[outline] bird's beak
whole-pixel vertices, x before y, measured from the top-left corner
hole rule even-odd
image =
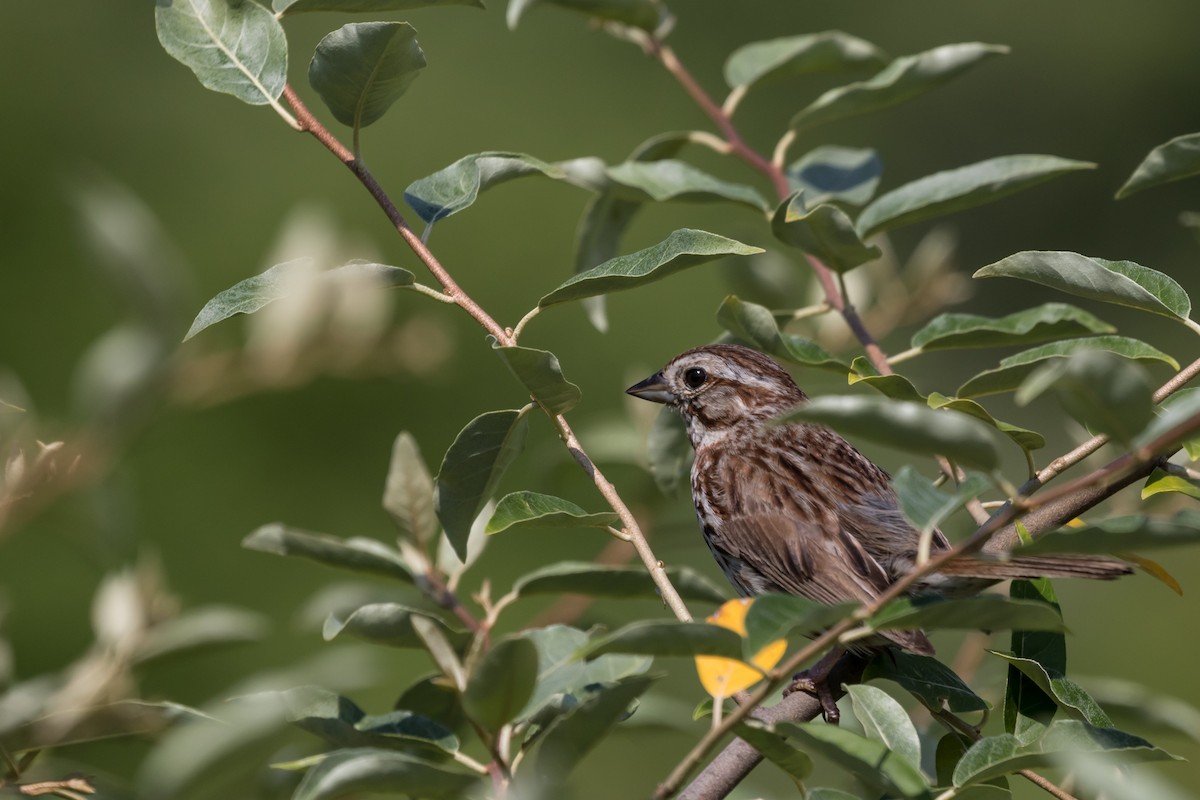
[[[653,402],[671,405],[678,399],[670,390],[661,372],[658,372],[625,390],[630,395]]]

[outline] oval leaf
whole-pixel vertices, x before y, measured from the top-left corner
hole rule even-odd
[[[1023,155],[999,157],[924,177],[884,194],[864,209],[857,221],[858,230],[864,238],[886,230],[981,205],[1007,196],[1069,172],[1094,168],[1096,164],[1045,155]]]
[[[931,629],[989,630],[1012,629],[1027,631],[1066,631],[1061,615],[1053,608],[1041,602],[1010,599],[999,595],[986,594],[977,596],[951,600],[920,600],[900,599],[891,603],[870,619],[870,626],[879,630],[914,629]]]
[[[527,631],[523,635],[535,644],[538,652],[538,668],[537,683],[534,693],[518,717],[527,718],[553,701],[555,695],[567,695],[577,700],[586,695],[587,687],[602,683],[609,683],[646,672],[652,664],[652,658],[611,654],[585,662],[577,658],[578,651],[587,645],[588,635],[584,631],[564,625],[558,624]]]
[[[884,745],[887,749],[908,761],[910,765],[919,770],[921,761],[920,740],[916,729],[904,708],[886,692],[874,686],[864,685],[847,685],[846,690],[851,699],[854,713],[867,737]]]
[[[498,641],[472,670],[463,698],[464,708],[471,719],[489,732],[496,733],[504,725],[516,717],[532,696],[538,676],[538,651],[533,642],[523,637],[509,637]]]
[[[798,193],[781,203],[776,210],[772,219],[772,231],[777,238],[787,244],[799,248],[823,261],[829,267],[839,273],[844,273],[862,264],[880,258],[881,252],[877,246],[865,244],[858,235],[852,222],[845,212],[832,204],[822,204],[806,210],[802,195]]]
[[[1180,320],[1186,320],[1190,314],[1191,304],[1187,294],[1178,283],[1165,274],[1129,261],[1110,261],[1064,251],[1023,251],[977,270],[973,278],[1012,277],[1030,281],[1082,297],[1134,308]]]
[[[640,251],[612,259],[594,268],[576,275],[542,298],[537,305],[544,307],[554,304],[634,288],[659,280],[677,272],[728,255],[744,256],[763,252],[762,248],[755,247],[718,235],[694,229],[681,229],[675,231],[663,242]]]
[[[661,202],[673,200],[698,202],[726,200],[748,206],[759,211],[766,211],[769,205],[758,191],[749,186],[722,181],[685,162],[671,159],[648,161],[630,161],[607,169],[607,176],[617,185],[616,194],[622,199],[643,202],[650,200]]]
[[[579,654],[589,659],[612,653],[657,656],[721,656],[728,659],[740,660],[742,653],[742,638],[734,631],[708,623],[686,623],[673,620],[643,621],[631,623],[609,634],[595,638]]]
[[[400,554],[378,541],[358,537],[345,539],[297,530],[277,522],[259,528],[243,540],[242,546],[248,549],[272,554],[302,557],[331,566],[376,574],[411,582],[412,574],[401,558]]]
[[[324,623],[322,634],[325,641],[331,641],[341,635],[346,634],[372,643],[399,648],[424,648],[425,644],[413,626],[414,616],[431,620],[442,628],[443,635],[456,647],[462,647],[469,641],[466,635],[450,629],[436,614],[396,603],[370,603],[356,609],[343,619],[336,614],[330,614]]]
[[[855,396],[827,396],[817,398],[779,418],[778,422],[803,421],[824,424],[850,436],[860,436],[898,449],[931,455],[942,455],[966,466],[989,470],[998,466],[998,456],[992,435],[984,424],[963,414],[934,410],[917,403],[891,401],[884,398]]]
[[[279,14],[290,14],[317,11],[334,11],[346,13],[359,12],[382,12],[438,6],[468,6],[485,9],[484,0],[273,0],[272,9]]]
[[[513,589],[522,595],[575,593],[592,596],[634,599],[655,599],[659,598],[658,589],[648,572],[641,566],[600,566],[591,562],[560,562],[540,569],[521,578],[515,584]],[[727,599],[727,593],[690,568],[684,567],[667,567],[666,574],[683,599],[720,603]]]
[[[774,730],[793,739],[808,752],[820,755],[849,772],[875,790],[904,798],[929,797],[929,785],[923,774],[903,757],[891,751],[881,743],[836,726],[817,723],[776,723]]]
[[[1115,328],[1086,311],[1064,303],[1047,303],[998,318],[992,318],[969,314],[948,313],[939,315],[912,336],[911,347],[923,351],[963,348],[1002,347],[1035,344],[1041,342],[1094,334],[1114,333]]]
[[[929,709],[937,711],[945,707],[956,713],[988,710],[989,704],[977,695],[949,668],[933,657],[914,654],[893,648],[886,658],[877,658],[871,661],[864,673],[863,680],[884,679],[893,681],[911,693]]]
[[[1179,493],[1200,500],[1200,482],[1188,476],[1183,475],[1169,474],[1160,469],[1156,468],[1148,478],[1141,492],[1141,499],[1146,499],[1159,493]]]
[[[530,393],[547,412],[553,415],[563,414],[576,406],[582,397],[578,386],[564,379],[557,357],[547,351],[517,346],[505,347],[493,344],[493,348],[516,377],[523,383]]]
[[[480,192],[506,181],[530,175],[541,175],[559,180],[568,179],[568,174],[561,168],[526,154],[507,152],[484,152],[464,157],[436,173],[411,183],[404,192],[404,199],[425,223],[431,224],[471,206],[477,199]]]
[[[1116,194],[1117,199],[1121,199],[1141,190],[1200,174],[1200,133],[1193,133],[1174,138],[1152,150]]]
[[[405,287],[413,285],[416,276],[406,269],[359,260],[353,260],[344,265],[314,274],[311,270],[312,259],[303,258],[277,264],[260,274],[244,280],[218,294],[208,301],[196,317],[184,338],[185,342],[204,329],[238,314],[253,314],[274,301],[306,288],[310,281],[330,282],[368,279],[375,282],[382,288]]]
[[[844,373],[847,369],[846,365],[824,350],[820,345],[805,338],[781,332],[774,314],[766,307],[744,301],[731,294],[724,300],[717,313],[717,322],[737,338],[763,352],[793,363],[815,367],[838,373]]]
[[[961,397],[971,398],[1013,391],[1044,361],[1064,357],[1087,350],[1106,351],[1133,360],[1159,361],[1167,364],[1178,370],[1179,364],[1174,358],[1139,340],[1118,336],[1098,336],[1050,343],[1015,354],[1001,360],[999,367],[979,373],[961,386],[957,393]]]
[[[1113,727],[1113,722],[1094,699],[1080,686],[1057,671],[1048,669],[1035,660],[995,651],[989,651],[1020,671],[1023,675],[1031,680],[1049,697],[1054,700],[1062,711],[1073,718],[1097,727],[1109,728]]]
[[[858,603],[846,603],[827,605],[792,595],[767,594],[756,597],[745,618],[745,651],[747,655],[757,652],[774,640],[796,633],[807,636],[815,635],[831,625],[842,620],[858,607]]]
[[[585,14],[596,19],[624,24],[651,33],[659,26],[667,12],[662,4],[653,0],[510,0],[506,14],[506,21],[510,30],[515,30],[520,20],[529,9],[538,5],[549,5]]]
[[[829,90],[791,118],[790,127],[798,131],[818,125],[896,105],[918,96],[957,77],[985,59],[1008,53],[1007,47],[977,43],[962,43],[941,46],[918,54],[898,58],[876,75],[868,80]]]
[[[370,748],[347,748],[330,753],[308,771],[292,796],[293,800],[332,800],[363,792],[400,793],[427,798],[462,798],[481,781],[481,776],[463,771],[451,766],[428,761],[406,753]]]
[[[350,23],[325,36],[317,45],[308,73],[310,83],[338,121],[357,130],[378,120],[409,87],[426,65],[425,57],[416,39],[416,31],[411,25],[401,22]]]
[[[883,164],[877,152],[871,149],[861,149],[832,146],[822,146],[813,150],[786,168],[785,172],[791,189],[802,193],[806,207],[811,208],[824,203],[840,203],[857,206],[867,203],[873,195],[882,176]]]
[[[1036,432],[995,419],[983,406],[972,400],[961,398],[951,398],[933,391],[927,399],[929,407],[936,409],[948,409],[967,414],[995,427],[1011,439],[1020,447],[1027,452],[1043,448],[1046,443],[1045,437]]]
[[[765,724],[755,718],[748,718],[734,728],[736,735],[752,746],[767,759],[798,781],[806,779],[814,770],[814,764],[811,757],[779,735],[775,733]],[[814,800],[817,796],[810,792],[805,795],[806,800]],[[850,795],[846,795],[847,800],[859,800]]]
[[[223,0],[157,0],[155,7],[155,19],[158,38],[164,49],[173,57],[190,68],[202,85],[211,90],[231,94],[244,102],[254,105],[274,104],[281,95],[287,79],[287,39],[282,27],[274,15],[257,3],[251,2],[233,4]]]
[[[1054,359],[1040,367],[1028,376],[1016,392],[1015,401],[1023,406],[1048,389],[1054,390],[1067,413],[1095,434],[1103,434],[1123,443],[1128,443],[1154,419],[1154,389],[1145,371],[1135,363],[1102,351],[1083,351],[1065,359]]]
[[[445,456],[435,483],[435,510],[459,559],[465,561],[467,557],[467,544],[473,522],[491,496],[501,476],[523,448],[528,426],[524,416],[517,410],[487,412],[471,421],[458,435]]]
[[[885,396],[896,400],[927,403],[926,397],[920,393],[908,378],[899,374],[881,375],[867,357],[859,356],[853,360],[847,377],[849,385],[864,383]]]
[[[887,62],[883,52],[872,43],[837,30],[811,34],[797,35],[750,43],[740,47],[729,56],[724,67],[725,79],[730,88],[747,87],[770,81],[799,76],[881,67]]]
[[[589,513],[577,505],[558,497],[526,491],[508,494],[500,500],[485,529],[485,533],[494,534],[513,528],[548,528],[581,527],[604,528],[620,524],[620,516],[613,512]]]
[[[422,543],[430,543],[437,533],[438,525],[433,499],[434,485],[414,437],[406,431],[399,434],[394,443],[382,501],[383,507],[392,517],[400,528]]]

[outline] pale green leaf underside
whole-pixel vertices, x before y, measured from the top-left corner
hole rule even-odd
[[[1145,189],[1200,174],[1200,133],[1193,133],[1174,138],[1152,150],[1117,193],[1116,197],[1120,199]]]
[[[556,415],[565,413],[576,406],[582,397],[578,386],[564,379],[557,356],[547,351],[517,346],[506,347],[495,345],[494,349],[511,371],[525,386],[538,403],[550,413]]]
[[[649,161],[631,161],[608,168],[605,173],[617,186],[617,196],[627,200],[664,202],[673,200],[688,201],[732,201],[763,212],[769,206],[760,193],[752,187],[720,180],[685,162],[672,159],[661,159]]]
[[[887,62],[883,52],[872,43],[837,30],[811,34],[803,34],[750,43],[740,47],[729,56],[724,67],[724,77],[729,88],[748,87],[770,81],[812,74],[830,73],[855,69],[880,68]]]
[[[1092,334],[1105,334],[1114,332],[1115,328],[1086,311],[1064,303],[1047,303],[1042,305],[997,318],[992,318],[971,314],[946,313],[935,318],[912,337],[911,346],[926,351],[960,348],[1001,347],[1036,344],[1040,342]]]
[[[486,7],[483,0],[273,0],[272,7],[275,12],[290,14],[305,12],[325,11],[349,13],[366,12],[386,12],[438,6],[468,6],[482,9]]]

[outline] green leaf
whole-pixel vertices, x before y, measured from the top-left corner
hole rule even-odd
[[[10,754],[17,755],[34,751],[124,736],[158,734],[175,722],[185,719],[209,720],[213,718],[197,710],[177,703],[134,700],[121,700],[115,702],[85,707],[77,707],[38,716],[35,709],[20,709],[25,713],[32,713],[34,718],[24,721],[20,718],[6,717],[0,725],[0,747]],[[22,699],[15,696],[21,683],[4,697],[9,704]],[[5,713],[14,710],[10,704]]]
[[[1071,717],[1096,727],[1109,728],[1113,727],[1113,722],[1100,706],[1084,689],[1061,673],[1046,667],[1034,660],[996,651],[988,651],[1004,660],[1034,682],[1043,693],[1055,701],[1058,707]]]
[[[155,20],[158,39],[167,53],[191,69],[204,87],[215,91],[231,94],[249,105],[276,104],[287,81],[287,39],[282,27],[274,15],[257,3],[231,3],[226,0],[156,0]]]
[[[1009,52],[1007,47],[977,43],[962,43],[941,46],[918,54],[898,58],[870,79],[829,90],[791,118],[790,128],[799,131],[818,125],[893,106],[914,98],[957,77],[984,60]]]
[[[474,204],[481,192],[501,183],[529,175],[541,175],[558,180],[568,179],[567,173],[560,167],[522,153],[488,151],[463,157],[440,171],[411,183],[404,192],[404,199],[423,221],[430,224],[463,210]]]
[[[438,524],[433,502],[434,485],[414,437],[406,431],[399,434],[394,443],[382,500],[382,505],[401,529],[405,531],[420,543],[430,543],[437,534]]]
[[[1152,150],[1116,194],[1116,199],[1122,199],[1142,190],[1200,174],[1200,133],[1193,133],[1176,137]]]
[[[650,161],[629,161],[607,169],[607,175],[619,188],[614,190],[619,198],[640,202],[652,201],[661,202],[674,200],[698,202],[726,200],[748,206],[759,211],[767,211],[768,203],[758,191],[749,186],[722,181],[685,162],[671,159],[661,159]]]
[[[791,36],[750,43],[737,48],[724,63],[724,77],[729,88],[750,87],[766,82],[807,75],[839,72],[869,68],[879,69],[887,62],[883,52],[872,43],[837,30]]]
[[[777,639],[787,637],[794,632],[804,635],[813,635],[842,620],[858,607],[858,603],[851,602],[832,605],[826,605],[793,595],[764,594],[755,597],[745,617],[746,635],[744,643],[744,657],[749,657]]]
[[[970,398],[1015,391],[1030,373],[1048,359],[1062,358],[1086,350],[1098,350],[1110,352],[1128,359],[1164,362],[1178,371],[1179,364],[1173,357],[1139,340],[1120,336],[1097,336],[1054,342],[1032,348],[1002,359],[998,367],[979,373],[971,378],[959,388],[957,394],[961,397]]]
[[[348,24],[325,36],[318,44],[309,68],[309,82],[338,121],[357,131],[378,120],[407,90],[426,65],[424,54],[416,39],[416,31],[410,24],[401,22],[369,22]]]
[[[863,800],[858,796],[836,789],[824,787],[819,787],[808,791],[805,795],[805,800]]]
[[[826,203],[840,203],[857,206],[867,203],[873,195],[882,176],[883,164],[876,150],[828,146],[821,146],[811,151],[785,169],[791,190],[801,193],[806,207],[810,208]]]
[[[575,504],[557,497],[526,491],[508,494],[500,500],[485,529],[485,533],[494,534],[513,528],[546,528],[581,527],[604,528],[620,524],[620,516],[613,512],[589,513]]]
[[[675,231],[663,242],[632,254],[616,257],[569,279],[539,301],[539,307],[634,288],[659,280],[677,272],[728,255],[750,255],[764,251],[760,248],[751,246],[715,234],[693,229],[681,229]]]
[[[581,392],[578,386],[564,379],[557,356],[547,351],[517,346],[504,347],[493,342],[493,348],[517,379],[523,383],[530,393],[547,412],[553,415],[563,414],[576,406],[581,399]]]
[[[1036,769],[1055,765],[1060,755],[1074,753],[1104,753],[1108,762],[1135,763],[1175,759],[1175,757],[1139,737],[1114,729],[1093,727],[1077,720],[1060,720],[1049,726],[1041,737],[1025,744],[1011,734],[988,737],[977,742],[964,755],[954,773],[954,786],[965,786],[982,782],[1023,769]]]
[[[733,630],[702,622],[685,623],[674,620],[644,620],[629,624],[609,634],[596,637],[579,654],[589,659],[613,653],[655,656],[677,656],[690,657],[698,655],[721,656],[740,660],[743,656],[742,638]]]
[[[989,704],[978,696],[949,668],[935,658],[908,653],[901,650],[894,649],[873,659],[864,673],[863,680],[884,679],[893,681],[911,693],[929,709],[938,710],[945,707],[956,713],[962,713],[988,710]]]
[[[891,752],[903,758],[919,772],[921,759],[921,746],[917,731],[905,709],[886,692],[875,687],[862,684],[846,686],[847,692],[851,699],[854,712],[868,738],[882,744]]]
[[[1006,731],[1024,742],[1037,738],[1051,722],[1057,710],[1057,702],[1019,669],[1010,664],[1007,673],[1004,708],[1004,723]],[[1033,660],[1061,674],[1065,674],[1067,657],[1065,638],[1061,632],[1046,631],[1014,630],[1011,635],[1011,650],[1016,657]],[[1051,582],[1043,579],[1036,581],[1018,580],[1012,582],[1009,592],[1011,599],[1040,604],[1049,611],[1062,615]]]
[[[434,673],[419,680],[407,688],[396,701],[395,708],[405,710],[433,720],[450,730],[456,730],[465,724],[465,716],[461,706],[461,698],[454,687],[447,685],[441,673]]]
[[[896,400],[923,403],[927,404],[926,399],[909,379],[899,374],[881,375],[867,357],[859,356],[853,359],[847,379],[850,386],[862,383],[871,387],[886,397]]]
[[[992,318],[969,314],[946,313],[938,316],[912,336],[911,347],[927,352],[947,349],[1022,346],[1091,334],[1105,334],[1115,332],[1115,328],[1082,309],[1064,303],[1048,303],[998,318]]]
[[[1043,448],[1046,443],[1045,437],[1036,432],[995,419],[983,406],[973,400],[961,398],[951,398],[933,391],[926,400],[931,408],[953,410],[970,415],[996,428],[1010,438],[1020,447],[1027,452]]]
[[[282,14],[289,14],[318,11],[333,11],[346,13],[359,12],[385,12],[439,6],[468,6],[485,9],[484,0],[273,0],[272,7],[275,12]]]
[[[1020,405],[1025,405],[1048,389],[1053,390],[1068,413],[1094,433],[1103,434],[1127,444],[1154,419],[1154,389],[1144,369],[1132,362],[1103,351],[1083,351],[1064,359],[1054,359],[1041,366],[1026,378],[1016,393],[1015,400]]]
[[[841,374],[846,373],[847,366],[826,351],[818,344],[802,337],[781,332],[774,314],[766,307],[744,301],[732,294],[725,298],[717,312],[717,322],[735,337],[763,352],[793,363],[814,367]]]
[[[1160,417],[1150,424],[1139,439],[1148,443],[1200,411],[1200,388],[1190,388],[1178,391],[1161,402],[1156,412]],[[1200,437],[1183,441],[1182,447],[1192,461],[1200,460]]]
[[[504,472],[523,448],[527,431],[527,421],[518,410],[486,412],[472,420],[458,435],[446,453],[435,483],[435,510],[456,553],[461,560],[466,560],[468,539],[472,524],[490,497]]]
[[[806,751],[823,757],[849,772],[874,790],[905,798],[930,798],[928,782],[920,771],[900,755],[891,751],[883,744],[840,727],[818,723],[776,723],[774,729],[778,733],[797,739]]]
[[[836,206],[825,203],[806,210],[802,194],[797,193],[782,202],[777,208],[772,219],[772,231],[776,238],[819,259],[836,272],[843,273],[882,256],[878,246],[864,244],[847,214]]]
[[[1191,301],[1178,283],[1165,274],[1129,261],[1111,261],[1064,251],[1023,251],[984,267],[974,273],[974,278],[1009,277],[1023,279],[1082,297],[1134,308],[1179,320],[1186,320],[1191,312]]]
[[[277,264],[260,274],[244,280],[221,292],[208,301],[196,317],[184,338],[185,342],[204,329],[235,315],[255,313],[270,303],[309,286],[314,282],[356,281],[364,277],[374,281],[380,288],[407,287],[413,285],[415,277],[409,270],[355,259],[339,267],[314,274],[311,270],[311,259],[303,258]]]
[[[657,587],[647,571],[642,566],[601,566],[591,562],[559,562],[539,569],[520,578],[514,585],[514,590],[523,595],[573,593],[591,596],[633,599],[659,599]],[[698,573],[686,567],[668,567],[665,573],[684,600],[720,603],[727,599],[727,594]]]
[[[413,618],[418,617],[430,619],[441,627],[444,636],[457,648],[465,647],[469,640],[468,635],[449,629],[438,615],[429,611],[389,602],[367,604],[356,609],[343,619],[338,614],[330,614],[324,623],[322,634],[325,641],[331,641],[344,633],[372,643],[399,648],[425,648],[424,642],[413,627]]]
[[[665,6],[654,0],[510,0],[506,15],[506,21],[510,30],[515,30],[520,20],[530,8],[539,5],[550,5],[584,14],[603,21],[620,23],[651,33],[660,25],[667,13]]]
[[[1115,517],[1092,523],[1081,529],[1063,528],[1040,537],[1034,542],[1020,547],[1018,552],[1022,555],[1053,554],[1096,554],[1141,551],[1192,544],[1200,540],[1200,511],[1182,511],[1171,517],[1151,517],[1140,515]]]
[[[664,407],[657,415],[647,437],[647,460],[650,471],[660,491],[668,495],[674,494],[681,485],[687,485],[687,479],[693,459],[694,453],[687,436],[685,424],[681,416],[673,410]]]
[[[449,765],[438,764],[406,753],[372,748],[349,748],[332,752],[310,769],[292,795],[293,800],[332,800],[363,792],[398,793],[425,798],[453,800],[463,797],[481,781],[481,777]]]
[[[557,624],[527,631],[523,635],[535,644],[538,654],[537,684],[533,694],[519,715],[519,719],[528,718],[552,701],[556,695],[567,695],[576,699],[584,694],[585,688],[595,684],[608,683],[646,672],[653,660],[647,657],[610,654],[585,662],[577,658],[578,652],[587,645],[588,635],[583,631],[565,625]],[[571,703],[562,703],[565,710]]]
[[[857,221],[858,230],[864,238],[886,230],[985,204],[1010,195],[1069,172],[1094,168],[1096,164],[1045,155],[1024,154],[998,157],[955,169],[930,175],[904,185],[883,195],[864,209]]]
[[[330,566],[381,575],[411,583],[414,578],[398,552],[375,540],[361,537],[345,539],[302,531],[275,522],[258,528],[243,540],[242,546],[248,549],[267,553],[305,558]]]
[[[463,697],[463,704],[468,716],[485,730],[494,733],[516,717],[533,695],[538,675],[538,649],[531,640],[520,636],[504,638],[495,643],[480,662],[473,668]]]
[[[988,630],[1013,629],[1027,631],[1062,631],[1066,629],[1061,617],[1055,610],[1036,602],[1015,600],[992,594],[948,600],[940,599],[899,599],[890,603],[870,619],[869,625],[878,630],[913,629],[933,629]]]
[[[989,488],[990,482],[982,475],[972,475],[955,487],[953,494],[940,491],[909,465],[904,465],[892,480],[892,485],[899,498],[902,512],[912,526],[923,533],[936,529],[953,513],[964,506],[967,502]]]
[[[1159,493],[1179,493],[1193,498],[1200,499],[1200,482],[1181,475],[1169,474],[1160,469],[1156,468],[1148,478],[1141,492],[1141,499],[1146,499]]]
[[[812,758],[769,728],[765,723],[753,718],[748,718],[735,727],[735,734],[753,747],[768,760],[785,771],[790,776],[798,781],[803,781],[814,771]]]
[[[142,665],[152,660],[212,647],[261,640],[266,634],[269,626],[265,618],[260,615],[237,608],[213,605],[190,609],[178,617],[160,622],[144,632],[133,656],[137,664]]]
[[[809,403],[778,418],[778,422],[804,421],[824,424],[850,436],[860,436],[904,451],[931,455],[940,454],[964,465],[990,471],[998,465],[999,461],[994,440],[987,426],[967,415],[948,411],[935,411],[922,404],[893,401],[879,397],[849,396],[826,396],[812,399]]]

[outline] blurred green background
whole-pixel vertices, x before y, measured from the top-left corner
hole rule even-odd
[[[316,589],[340,579],[324,569],[243,551],[240,538],[270,520],[341,535],[392,536],[379,500],[393,437],[412,429],[433,471],[461,425],[483,411],[520,406],[524,397],[468,318],[413,294],[395,297],[397,322],[417,341],[445,344],[426,361],[409,354],[384,376],[322,376],[293,388],[153,414],[99,485],[74,493],[0,541],[0,585],[11,611],[5,625],[20,678],[63,667],[90,642],[89,600],[103,574],[147,552],[158,553],[173,591],[189,606],[220,602],[263,612],[274,624],[265,642],[164,664],[144,675],[146,694],[199,705],[259,670],[283,668],[327,647],[314,627],[296,626],[295,614]],[[153,210],[183,260],[179,334],[209,296],[267,267],[283,227],[302,209],[352,243],[343,253],[419,270],[419,265],[352,177],[311,139],[288,130],[273,113],[205,90],[157,44],[151,3],[10,4],[2,4],[0,179],[0,366],[19,376],[47,438],[66,434],[89,413],[77,370],[94,342],[131,313],[81,234],[71,196],[98,175],[125,185]],[[1118,203],[1111,196],[1151,146],[1200,128],[1199,8],[1193,0],[814,2],[680,0],[672,45],[702,83],[720,98],[725,55],[744,42],[839,27],[899,55],[958,40],[1011,44],[1013,53],[912,104],[810,133],[792,153],[823,143],[876,147],[884,160],[884,189],[931,172],[1009,153],[1046,153],[1098,162],[1100,167],[950,219],[962,274],[1022,249],[1055,249],[1133,261],[1166,272],[1196,293],[1198,242],[1177,218],[1198,206],[1197,181],[1172,184]],[[430,66],[391,112],[363,134],[364,159],[397,200],[407,184],[473,151],[514,150],[552,161],[591,154],[618,163],[641,141],[661,131],[708,127],[702,115],[655,63],[570,14],[539,8],[510,33],[499,4],[485,12],[464,8],[411,12]],[[729,289],[721,268],[707,267],[610,300],[611,332],[598,334],[575,306],[554,307],[531,325],[522,344],[553,348],[586,399],[573,416],[586,447],[618,449],[611,430],[635,434],[622,389],[678,352],[719,334],[712,314]],[[587,195],[569,186],[534,179],[501,186],[435,230],[430,244],[462,285],[509,326],[572,270],[575,226]],[[1115,585],[1062,587],[1074,673],[1132,680],[1200,706],[1194,656],[1200,554],[1173,550],[1160,558],[1185,587],[1181,598],[1142,575]],[[644,725],[617,736],[573,784],[573,798],[643,796],[694,736]],[[523,572],[561,558],[589,558],[606,544],[597,533],[501,537],[471,574],[503,587]],[[688,225],[763,244],[764,226],[744,209],[674,204],[642,213],[623,242],[627,253]],[[592,508],[600,505],[544,424],[534,424],[529,448],[502,488],[558,492]],[[788,118],[828,84],[811,81],[768,87],[745,100],[737,119],[750,143],[768,151]],[[688,500],[677,496],[651,523],[656,550],[669,563],[688,563],[719,579],[693,528]],[[322,35],[348,20],[326,13],[288,19],[292,81],[316,112],[325,111],[305,81],[308,54]],[[1186,363],[1199,353],[1182,328],[1155,318],[1088,306],[1127,334],[1141,336]],[[918,361],[910,371],[922,389],[951,393],[963,377],[993,364],[998,353],[970,351]],[[63,754],[90,773],[125,777],[146,751],[144,742],[71,748]],[[381,708],[426,667],[417,657],[387,653],[381,682],[354,697]],[[999,314],[1030,304],[1029,287],[997,282],[954,309]],[[642,470],[615,462],[610,475],[641,509],[659,502]],[[198,354],[225,352],[241,340],[245,326],[235,321],[187,343]],[[611,622],[660,613],[652,604],[602,604],[583,620]],[[1182,736],[1143,730],[1154,742],[1196,760],[1200,747]],[[697,161],[731,179],[756,182],[741,166],[698,152]],[[740,797],[786,792],[789,785],[761,770]],[[1177,764],[1151,768],[1200,794],[1195,766]],[[797,376],[811,392],[845,391],[844,383],[825,374]],[[903,260],[930,226],[900,230],[892,242]],[[1045,458],[1068,448],[1073,432],[1055,423]],[[681,709],[700,695],[679,663]],[[903,454],[868,449],[888,469],[903,466]],[[904,350],[911,327],[883,341],[889,351]],[[980,682],[1000,681],[1001,670],[989,665]],[[1003,398],[992,407],[1011,420],[1013,409]],[[536,603],[514,615],[514,625],[538,611]],[[614,772],[615,758],[639,762]]]

